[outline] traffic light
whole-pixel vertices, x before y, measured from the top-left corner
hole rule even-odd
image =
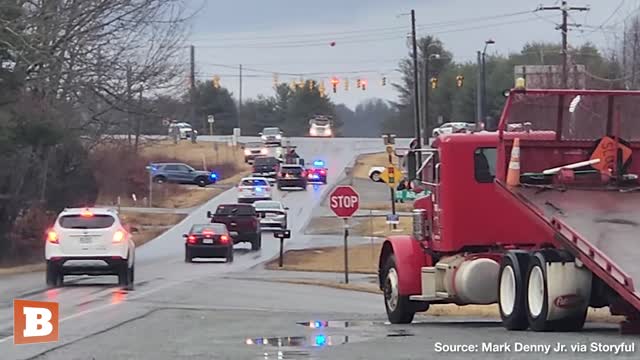
[[[213,87],[217,89],[220,88],[220,77],[217,75],[215,75],[212,81]]]
[[[362,83],[361,79],[357,79],[357,88],[360,89],[361,87],[361,83]]]
[[[320,83],[319,87],[319,91],[321,95],[325,95],[325,87],[324,80]]]
[[[431,83],[432,89],[436,89],[438,85],[438,79],[436,77],[432,77],[431,79]]]
[[[361,85],[362,90],[364,91],[366,90],[367,82],[366,80],[362,80]]]
[[[349,90],[349,80],[347,77],[344,81],[344,90],[347,91]]]
[[[312,90],[314,89],[316,84],[315,80],[309,80],[308,85],[310,91],[314,91]]]
[[[297,82],[295,80],[291,80],[293,81],[290,81],[289,86],[292,91],[295,91],[297,87]]]
[[[336,93],[337,91],[337,87],[339,83],[339,80],[335,77],[331,79],[332,87],[333,89],[333,93]]]
[[[386,86],[386,77],[382,77],[381,85],[384,86]]]
[[[463,86],[464,78],[464,76],[462,75],[458,75],[456,78],[456,86],[459,88]]]

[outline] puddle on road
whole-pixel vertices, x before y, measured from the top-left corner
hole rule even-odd
[[[297,322],[297,324],[314,329],[329,328],[349,328],[369,326],[378,325],[383,323],[377,323],[369,321],[329,321],[315,320],[313,321]]]
[[[267,346],[276,347],[314,347],[319,348],[344,344],[351,342],[365,341],[369,338],[357,335],[329,335],[317,334],[319,335],[305,336],[258,338],[252,338],[246,339],[245,343],[248,345]]]

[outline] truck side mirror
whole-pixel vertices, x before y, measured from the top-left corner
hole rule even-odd
[[[284,239],[288,239],[291,237],[290,230],[286,229],[284,230],[275,230],[273,233],[273,234],[275,238]]]
[[[213,216],[212,212],[211,211],[207,211],[207,218],[212,218]]]

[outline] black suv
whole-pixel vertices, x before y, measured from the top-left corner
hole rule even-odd
[[[154,163],[149,166],[153,181],[159,184],[169,182],[183,184],[195,184],[201,187],[216,183],[217,179],[217,175],[213,172],[196,170],[190,166],[182,163]]]
[[[258,157],[254,159],[253,170],[253,176],[263,177],[275,179],[279,170],[280,164],[280,160],[274,157]]]
[[[277,188],[281,190],[288,187],[293,187],[302,188],[303,190],[307,190],[308,181],[306,172],[303,166],[299,165],[289,164],[284,164],[280,166],[280,171],[277,178]]]

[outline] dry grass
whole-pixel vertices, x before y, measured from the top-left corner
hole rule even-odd
[[[385,151],[380,153],[368,154],[359,156],[356,160],[353,169],[352,173],[354,177],[364,179],[368,179],[368,173],[370,168],[374,166],[386,166],[388,163],[388,155]]]
[[[266,269],[279,270],[302,271],[333,272],[339,272],[344,271],[344,249],[341,245],[340,247],[333,247],[317,249],[293,250],[286,252],[284,256],[284,266],[279,269],[277,259],[266,264]],[[354,273],[377,274],[377,264],[381,246],[380,242],[372,245],[370,244],[358,245],[349,247],[349,270]]]
[[[141,155],[151,161],[158,161],[155,159],[160,159],[169,158],[190,164],[198,169],[208,169],[213,168],[216,164],[229,163],[241,164],[248,171],[250,167],[244,164],[244,156],[241,148],[228,146],[226,143],[214,142],[201,142],[194,144],[189,141],[182,141],[175,145],[172,141],[151,142],[142,147]],[[223,179],[235,175],[233,174],[219,174]]]
[[[378,210],[387,211],[391,214],[391,200],[387,201],[376,201],[364,202],[360,204],[360,210]],[[404,203],[396,203],[396,212],[411,212],[413,209],[413,202],[406,202]]]
[[[132,236],[137,247],[152,240],[166,231],[170,227],[178,223],[187,216],[186,215],[178,214],[153,214],[149,213],[127,212],[122,211],[120,215],[122,222],[139,230]]]
[[[392,231],[392,227],[386,223],[386,218],[382,217],[371,217],[367,218],[357,218],[350,221],[351,227],[349,235],[367,237],[383,237],[394,234],[401,233],[406,233],[412,230],[412,220],[408,217],[400,217],[400,222],[397,226],[397,231]],[[319,217],[313,219],[308,228],[310,234],[321,235],[334,235],[343,233],[343,220],[333,217]]]
[[[141,155],[150,162],[173,161],[178,161],[190,164],[197,169],[218,169],[216,165],[221,164],[232,164],[234,169],[228,173],[218,171],[220,178],[217,185],[229,185],[234,184],[251,172],[251,167],[244,163],[244,156],[241,147],[230,147],[226,143],[210,142],[202,142],[194,144],[184,140],[175,145],[172,141],[152,141],[145,143],[141,149]],[[153,184],[153,206],[168,208],[185,208],[194,207],[202,204],[221,193],[224,189],[213,187],[200,188],[192,185]],[[139,194],[136,202],[127,194],[120,197],[120,206],[148,206],[146,196],[149,194]],[[118,199],[112,199],[105,196],[98,196],[98,204],[116,204]],[[230,166],[223,166],[224,170]]]

